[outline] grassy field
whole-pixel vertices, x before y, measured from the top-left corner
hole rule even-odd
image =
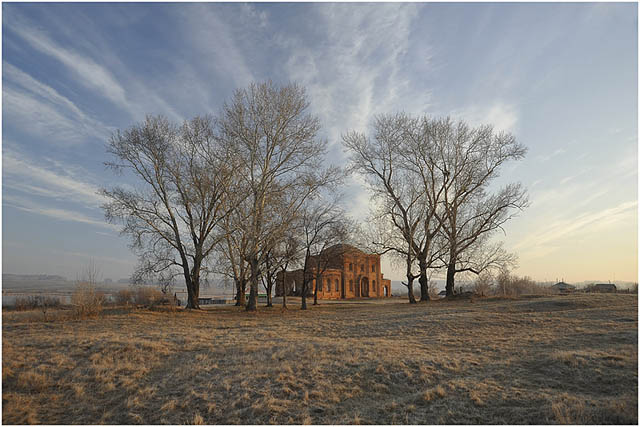
[[[372,424],[448,424],[613,423],[637,424],[637,320],[637,295],[576,295],[505,300],[493,299],[442,301],[412,306],[400,300],[383,304],[324,304],[303,312],[296,307],[284,312],[278,307],[249,314],[235,307],[222,307],[200,312],[171,312],[110,310],[94,320],[42,322],[42,313],[3,311],[2,362],[3,423],[90,424],[100,423],[153,424],[253,424],[257,423]]]

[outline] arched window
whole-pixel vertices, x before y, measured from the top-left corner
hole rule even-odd
[[[375,272],[376,270],[375,265],[370,266],[372,267],[372,272]]]
[[[353,280],[350,280],[349,283],[349,290],[352,291],[353,291]]]
[[[376,283],[374,279],[372,282],[372,288],[373,292],[376,292]]]
[[[337,278],[335,281],[335,291],[339,291],[339,282]]]
[[[327,292],[331,292],[331,281],[329,278],[327,281]]]
[[[364,264],[361,264],[361,272],[364,272],[365,270]]]
[[[352,271],[353,271],[353,263],[350,263],[349,266],[349,270]]]

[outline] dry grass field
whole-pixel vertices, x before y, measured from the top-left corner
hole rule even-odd
[[[3,311],[2,360],[2,422],[6,424],[122,424],[254,424],[258,423],[335,424],[495,424],[576,424],[637,424],[637,365],[637,295],[576,295],[534,298],[443,301],[413,306],[399,300],[382,304],[323,304],[304,312],[295,307],[283,313],[279,307],[248,314],[235,307],[222,307],[200,312],[171,312],[111,310],[94,319],[42,322],[42,313]]]

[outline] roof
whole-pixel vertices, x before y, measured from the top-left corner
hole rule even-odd
[[[616,288],[616,286],[615,284],[607,283],[602,283],[598,284],[595,284],[594,287],[605,288]]]
[[[354,253],[365,254],[365,252],[356,247],[352,245],[346,244],[337,244],[330,247],[326,248],[321,252],[324,254],[332,254],[341,255],[345,253]]]
[[[337,244],[324,249],[319,255],[312,256],[311,258],[314,262],[318,260],[322,260],[322,263],[326,263],[326,268],[331,268],[340,269],[344,268],[345,255],[360,256],[368,256],[368,254],[354,246],[347,244]]]
[[[564,282],[559,282],[553,285],[552,284],[552,288],[559,289],[574,289],[577,288],[573,285],[568,284]]]

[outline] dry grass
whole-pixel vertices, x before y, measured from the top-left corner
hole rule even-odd
[[[107,311],[96,319],[43,322],[28,312],[3,312],[2,364],[3,370],[3,423],[92,424],[253,424],[257,423],[302,424],[551,424],[558,423],[581,424],[637,423],[637,296],[628,295],[576,295],[551,297],[511,299],[481,299],[411,305],[399,301],[382,304],[323,304],[304,312],[294,309],[283,312],[277,307],[249,314],[235,307],[223,307],[201,312]]]

